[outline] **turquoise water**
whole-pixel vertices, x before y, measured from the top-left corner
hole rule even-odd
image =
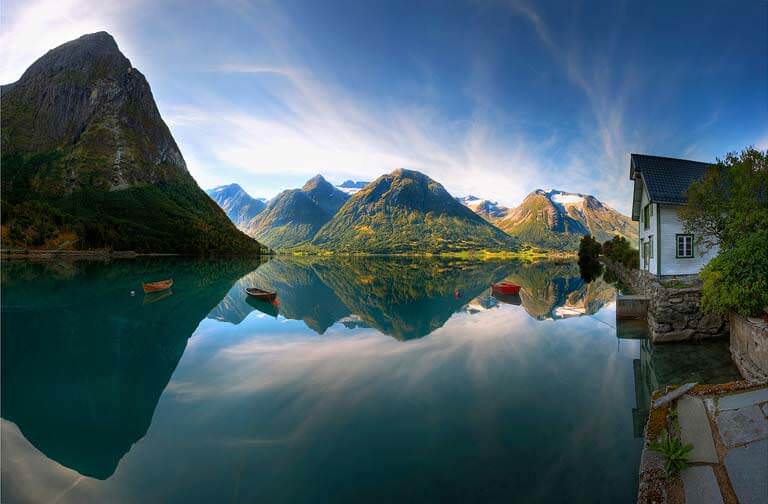
[[[644,420],[650,388],[700,372],[696,358],[669,371],[679,356],[705,352],[714,371],[702,379],[726,380],[736,373],[722,345],[697,346],[677,355],[646,344],[642,327],[616,326],[613,287],[600,278],[586,285],[573,264],[384,259],[303,260],[278,258],[263,264],[240,260],[198,261],[174,259],[58,264],[5,263],[2,272],[2,502],[464,502],[633,502],[641,443],[638,430]],[[489,283],[506,278],[524,286],[519,298],[498,299],[490,296]],[[254,285],[277,290],[279,305],[248,301],[242,289]],[[171,294],[144,296],[139,282],[174,277]]]

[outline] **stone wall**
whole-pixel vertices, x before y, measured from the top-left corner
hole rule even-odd
[[[742,375],[746,378],[753,381],[768,381],[768,323],[758,319],[746,318],[736,313],[731,313],[729,317],[730,323],[730,347],[732,356]]]
[[[725,336],[729,333],[728,319],[715,315],[705,314],[700,311],[701,291],[701,284],[697,275],[658,278],[640,270],[629,270],[621,264],[602,258],[608,268],[615,272],[620,279],[637,294],[643,295],[648,298],[648,323],[651,340],[655,343],[660,342],[685,341]]]

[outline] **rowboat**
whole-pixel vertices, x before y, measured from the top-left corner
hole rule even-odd
[[[253,288],[246,288],[245,291],[251,297],[263,300],[270,301],[274,300],[276,297],[276,292],[261,289],[252,287]]]
[[[521,286],[505,281],[500,282],[491,284],[492,290],[495,293],[506,295],[516,295],[520,292]]]
[[[162,281],[142,283],[142,286],[145,293],[158,292],[166,290],[170,288],[173,284],[173,279],[162,280]]]

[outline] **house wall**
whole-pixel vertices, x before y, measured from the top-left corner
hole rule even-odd
[[[713,258],[717,255],[717,246],[704,253],[702,252],[695,242],[697,237],[694,233],[694,258],[676,258],[676,235],[684,233],[683,225],[677,215],[678,205],[657,205],[661,231],[657,240],[661,269],[658,274],[653,268],[650,273],[665,275],[676,275],[697,274]]]
[[[647,271],[652,274],[657,274],[658,240],[658,235],[657,226],[658,220],[657,216],[658,208],[657,204],[651,204],[651,214],[649,220],[649,228],[645,230],[644,217],[644,209],[650,200],[647,189],[643,187],[640,210],[641,217],[639,223],[639,241],[638,245],[640,252],[640,268]],[[643,243],[651,238],[653,236],[653,250],[648,259],[648,268],[645,269],[644,247]]]

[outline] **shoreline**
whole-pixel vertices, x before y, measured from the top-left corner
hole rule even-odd
[[[578,255],[574,252],[534,252],[530,251],[514,252],[474,251],[462,251],[435,253],[373,253],[357,252],[309,251],[284,251],[258,257],[315,257],[319,258],[336,257],[399,257],[486,260],[514,260],[526,262],[575,260]],[[116,251],[105,249],[82,250],[46,249],[1,249],[0,254],[0,260],[22,260],[85,259],[103,260],[118,259],[129,259],[141,257],[199,257],[181,253],[142,252],[130,251]],[[211,257],[228,257],[228,254],[215,254]],[[239,254],[232,257],[240,257]]]
[[[153,252],[141,253],[133,251],[113,251],[105,249],[85,250],[37,249],[39,250],[17,249],[5,249],[0,251],[0,259],[7,260],[70,259],[117,259],[143,257],[169,257],[180,256],[183,254],[173,253],[157,253]]]

